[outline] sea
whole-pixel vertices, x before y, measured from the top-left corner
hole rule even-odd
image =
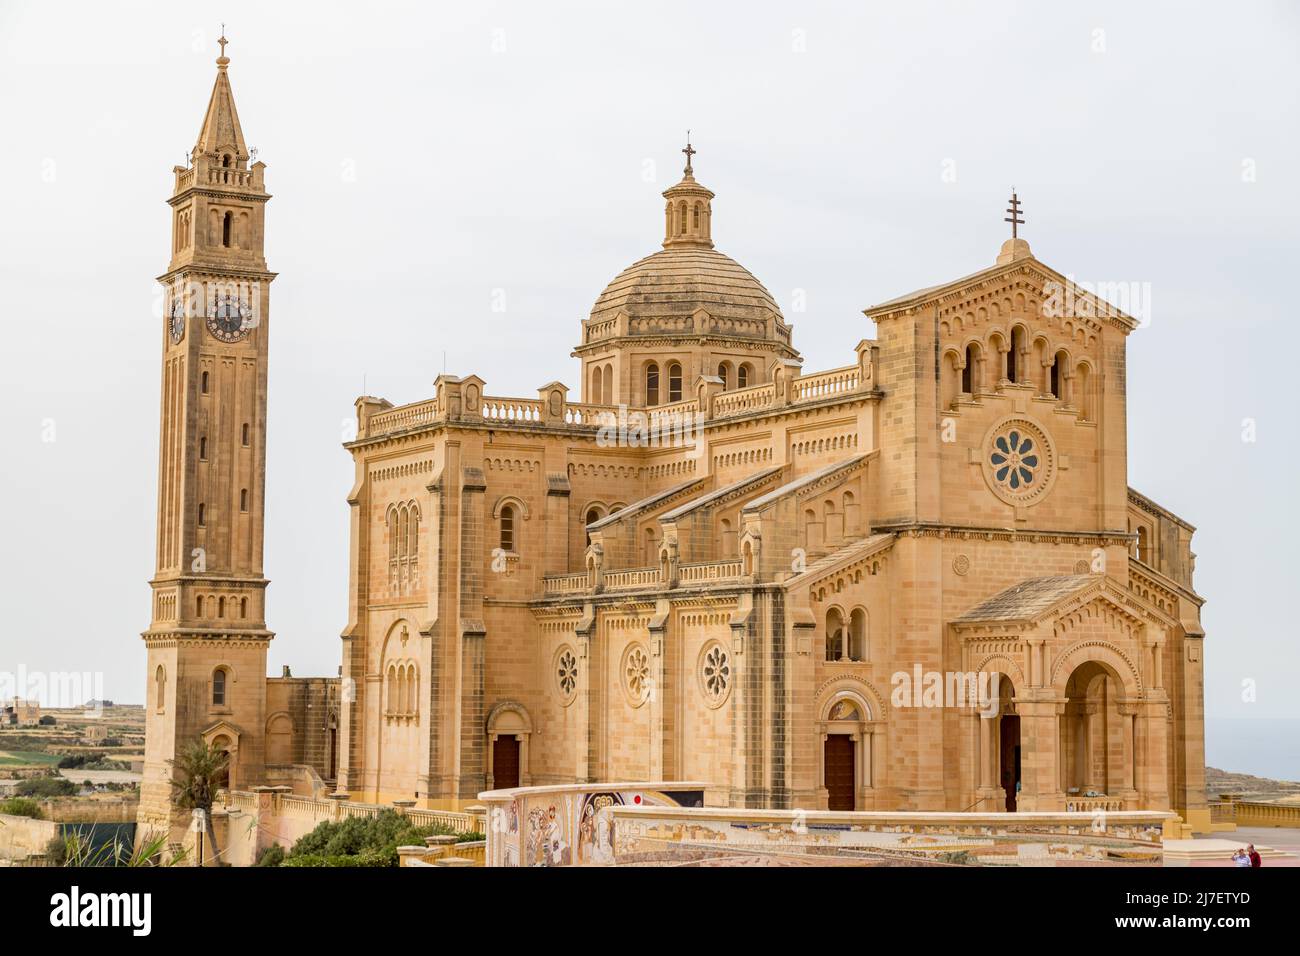
[[[1279,780],[1300,781],[1300,718],[1207,718],[1205,722],[1206,764],[1230,772],[1243,773]]]

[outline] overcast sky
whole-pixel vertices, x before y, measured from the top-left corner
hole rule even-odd
[[[1196,525],[1197,589],[1205,597],[1207,709],[1212,716],[1300,717],[1300,643],[1295,630],[1298,331],[1294,291],[1300,211],[1300,18],[1295,4],[815,4],[803,3],[201,4],[66,4],[0,3],[0,275],[5,313],[0,396],[3,606],[0,671],[102,671],[108,698],[142,701],[155,520],[161,323],[154,280],[168,264],[171,170],[194,144],[215,74],[216,40],[225,17],[231,79],[245,136],[268,166],[267,260],[280,275],[272,290],[266,557],[272,673],[289,662],[297,675],[335,674],[345,616],[350,458],[339,443],[361,388],[399,404],[428,397],[439,372],[482,375],[491,394],[528,395],[557,377],[577,389],[578,326],[608,279],[661,241],[661,191],[679,177],[685,128],[693,129],[696,176],[713,191],[717,246],[749,268],[781,302],[809,371],[850,363],[855,342],[874,333],[864,306],[990,265],[1007,230],[1001,218],[1011,183],[1019,190],[1035,255],[1080,281],[1149,283],[1150,323],[1129,338],[1129,483]],[[1243,702],[1242,680],[1256,681],[1255,702]]]

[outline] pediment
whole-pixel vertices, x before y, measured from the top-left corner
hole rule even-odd
[[[1128,628],[1139,629],[1149,624],[1164,628],[1169,622],[1131,594],[1106,577],[1097,575],[1057,575],[1024,580],[979,603],[951,622],[957,631],[983,631],[993,627],[1002,630],[1031,630],[1046,622],[1063,622],[1072,617],[1084,616],[1098,609],[1121,620]]]
[[[1130,283],[1118,283],[1096,290],[1061,273],[1030,255],[1010,262],[998,264],[952,281],[917,290],[866,309],[867,315],[878,320],[891,314],[912,312],[937,304],[941,310],[954,309],[969,301],[973,315],[984,299],[996,299],[995,292],[1016,287],[1024,294],[1036,296],[1035,302],[1027,303],[1031,311],[1038,312],[1041,305],[1049,318],[1053,309],[1058,310],[1076,321],[1111,324],[1127,332],[1137,328],[1141,322],[1099,293],[1108,291],[1118,298],[1130,297]]]

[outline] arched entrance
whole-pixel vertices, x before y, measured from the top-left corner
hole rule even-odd
[[[504,701],[494,705],[487,718],[488,764],[486,770],[486,784],[488,789],[499,790],[526,786],[531,782],[528,770],[528,744],[532,731],[532,722],[525,708],[519,703],[512,701]]]
[[[1132,717],[1121,708],[1122,682],[1110,666],[1097,660],[1088,660],[1078,665],[1067,680],[1064,695],[1066,699],[1060,740],[1062,786],[1068,798],[1114,796],[1133,789],[1132,738]]]
[[[1022,778],[1022,751],[1021,718],[1016,705],[1015,684],[1007,674],[995,671],[980,671],[988,674],[988,684],[980,683],[979,698],[971,710],[976,725],[974,754],[977,770],[976,799],[970,808],[985,812],[1016,812]]]
[[[1004,794],[1004,806],[1005,812],[1016,812],[1022,777],[1022,763],[1020,718],[1015,707],[1012,683],[1004,677],[999,681],[998,692],[998,749],[997,753],[998,767],[997,781]]]
[[[873,805],[873,768],[876,758],[874,751],[877,726],[867,701],[855,691],[842,690],[835,693],[825,705],[818,723],[821,739],[820,787],[825,795],[826,809],[834,811],[849,811],[871,809]]]

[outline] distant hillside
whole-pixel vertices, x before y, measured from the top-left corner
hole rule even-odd
[[[1216,800],[1219,794],[1224,792],[1238,794],[1247,799],[1289,803],[1300,803],[1300,782],[1274,780],[1242,773],[1230,772],[1206,766],[1206,787],[1207,799]]]

